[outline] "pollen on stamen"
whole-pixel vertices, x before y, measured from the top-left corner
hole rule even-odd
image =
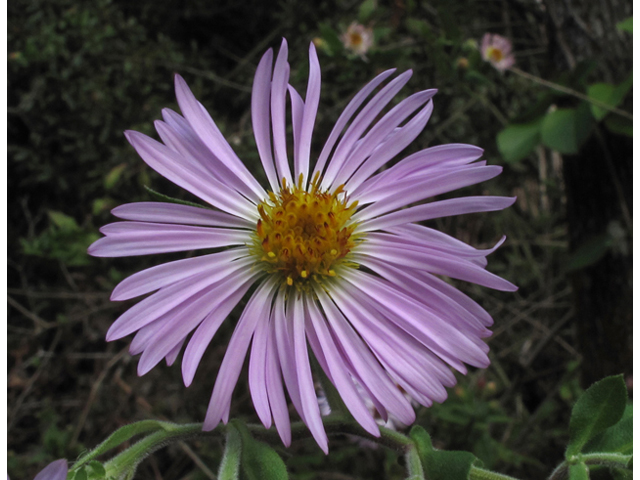
[[[333,191],[321,191],[319,174],[317,172],[307,189],[302,175],[296,184],[290,186],[283,178],[282,189],[277,193],[269,192],[268,198],[257,206],[260,218],[257,222],[252,252],[259,260],[259,266],[271,274],[280,276],[282,283],[288,286],[303,287],[309,280],[320,281],[324,278],[336,277],[341,267],[353,265],[344,259],[354,247],[357,239],[353,235],[356,224],[350,221],[357,208],[357,202],[350,202],[342,184]]]

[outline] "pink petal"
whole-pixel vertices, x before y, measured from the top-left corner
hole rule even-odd
[[[511,206],[517,198],[511,197],[477,196],[479,197],[462,197],[433,202],[408,208],[378,217],[363,221],[356,229],[353,233],[362,233],[375,230],[388,228],[402,224],[470,213],[501,210]]]
[[[312,177],[318,172],[322,173],[328,158],[338,138],[345,126],[367,97],[386,79],[395,72],[395,69],[390,69],[380,74],[371,81],[357,93],[340,115],[331,132],[316,163]]]
[[[299,297],[292,300],[293,308],[293,314],[292,318],[293,328],[293,338],[295,361],[295,365],[300,393],[301,405],[304,412],[305,421],[314,438],[325,454],[328,454],[328,439],[324,430],[314,386],[309,360],[305,331],[305,314],[302,298]]]
[[[320,97],[321,83],[321,79],[320,66],[314,44],[311,43],[309,49],[309,76],[307,90],[304,105],[304,111],[302,115],[300,133],[298,145],[294,159],[296,178],[302,173],[304,180],[303,188],[308,180],[310,151],[311,147],[312,134],[317,112]]]
[[[208,271],[212,271],[211,281],[216,281],[226,276],[239,267],[248,266],[256,261],[248,256],[249,252],[244,248],[238,248],[207,255],[178,260],[146,269],[136,273],[119,283],[114,289],[111,296],[111,301],[120,301],[125,300],[149,293],[187,278]]]
[[[348,374],[345,366],[328,329],[326,324],[326,320],[319,311],[313,300],[311,301],[305,301],[307,312],[311,321],[312,327],[317,335],[320,345],[325,356],[326,361],[332,380],[345,404],[356,420],[366,431],[375,436],[379,436],[380,434],[378,426],[358,393],[352,380]]]
[[[225,139],[216,125],[204,108],[197,100],[181,76],[175,75],[175,86],[177,101],[184,116],[200,139],[220,161],[224,163],[233,174],[251,188],[258,198],[266,198],[266,193],[238,157]]]
[[[280,437],[284,445],[287,447],[291,444],[291,431],[289,414],[281,377],[281,368],[278,356],[275,333],[275,319],[274,312],[272,309],[268,339],[266,359],[266,383],[268,396],[274,421]]]
[[[337,146],[332,158],[322,179],[321,188],[325,189],[329,189],[340,169],[350,153],[355,143],[375,119],[384,108],[409,80],[412,74],[411,70],[405,72],[392,81],[377,94],[375,95],[356,117],[345,133],[343,137]]]
[[[251,242],[249,231],[178,225],[160,224],[137,222],[118,222],[104,226],[100,230],[106,237],[99,239],[89,247],[88,252],[91,256],[104,257],[115,257],[141,255],[182,251],[207,248],[215,248],[236,245],[243,245]]]
[[[226,421],[230,407],[231,397],[241,371],[248,348],[258,322],[266,320],[264,313],[265,305],[270,305],[273,295],[275,284],[274,280],[267,280],[258,288],[249,301],[238,322],[232,336],[218,373],[204,423],[203,430],[208,431],[216,427],[221,420]]]
[[[157,202],[140,202],[121,205],[113,209],[111,213],[121,219],[144,222],[208,226],[217,227],[255,229],[255,223],[226,213],[205,208],[201,208],[185,205]]]
[[[258,216],[257,210],[253,204],[233,190],[222,183],[210,177],[204,180],[200,169],[195,168],[187,162],[183,161],[183,157],[164,145],[138,132],[132,131],[126,131],[125,136],[141,157],[150,167],[172,182],[199,197],[219,209],[248,220],[257,220]]]
[[[271,84],[271,105],[272,127],[275,161],[278,173],[279,184],[284,177],[289,185],[293,184],[289,167],[286,146],[286,112],[285,114],[287,85],[289,77],[289,64],[287,63],[288,47],[286,40],[283,40],[275,63],[273,77]]]
[[[253,130],[259,155],[270,185],[273,192],[278,192],[280,188],[280,183],[276,172],[271,150],[270,113],[271,78],[273,58],[273,52],[270,48],[262,57],[256,71],[253,84],[251,104],[251,113]]]

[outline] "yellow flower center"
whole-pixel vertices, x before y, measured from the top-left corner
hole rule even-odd
[[[305,285],[309,280],[322,281],[323,277],[334,277],[339,267],[348,263],[345,258],[355,245],[356,240],[352,234],[357,224],[348,222],[357,208],[357,202],[350,203],[342,185],[332,192],[319,190],[319,174],[316,174],[307,191],[302,188],[302,175],[297,186],[288,186],[284,178],[282,182],[282,188],[277,194],[269,191],[269,198],[257,206],[260,216],[256,228],[256,234],[252,253],[259,258],[260,266],[270,273],[280,275],[286,285],[300,287]]]
[[[501,61],[504,57],[503,51],[501,49],[493,47],[489,47],[487,56],[491,61],[496,62],[496,63]]]
[[[356,32],[354,32],[349,34],[349,39],[350,45],[355,46],[359,46],[364,42],[363,38],[361,34]]]

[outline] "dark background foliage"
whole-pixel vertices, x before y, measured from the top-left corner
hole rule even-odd
[[[631,35],[614,27],[630,15],[631,3],[616,0],[466,1],[333,2],[193,0],[162,2],[16,0],[9,3],[8,176],[8,463],[13,478],[32,478],[45,463],[60,457],[72,459],[122,425],[149,417],[181,422],[201,421],[233,321],[227,322],[205,357],[191,388],[183,387],[179,366],[160,366],[140,379],[136,374],[136,360],[128,355],[128,339],[107,344],[103,338],[109,326],[131,303],[111,303],[108,294],[121,278],[165,258],[97,259],[86,256],[86,248],[99,234],[97,228],[113,220],[108,210],[119,204],[150,199],[144,185],[168,195],[194,200],[145,166],[121,134],[129,128],[153,135],[153,121],[164,107],[176,108],[173,92],[173,72],[181,73],[251,170],[260,171],[249,115],[251,82],[260,55],[286,36],[290,44],[291,82],[302,90],[306,82],[308,43],[314,38],[332,39],[356,19],[374,27],[377,45],[364,60],[341,51],[320,50],[323,90],[314,139],[316,153],[346,102],[363,84],[384,68],[414,69],[414,75],[403,95],[434,86],[439,89],[429,126],[410,149],[455,142],[481,145],[489,163],[506,165],[503,175],[468,192],[519,196],[516,206],[504,212],[440,220],[436,226],[472,244],[486,248],[505,233],[509,241],[490,258],[490,270],[520,285],[519,293],[509,295],[461,284],[495,317],[491,368],[461,377],[446,403],[418,411],[418,419],[442,448],[472,450],[488,467],[526,478],[542,478],[560,460],[567,438],[568,411],[581,389],[604,375],[624,372],[631,383],[631,179],[631,140],[597,123],[578,151],[566,156],[538,143],[519,161],[506,164],[497,147],[496,135],[509,124],[526,122],[550,109],[578,107],[578,99],[557,94],[512,72],[500,73],[481,61],[474,45],[487,30],[512,39],[520,70],[582,92],[593,82],[622,83],[631,69]],[[395,453],[366,448],[348,438],[333,438],[328,458],[310,441],[279,450],[294,478],[403,478]],[[138,471],[139,479],[210,479],[221,457],[222,445],[191,441],[150,457]],[[243,377],[234,395],[232,415],[256,421]],[[629,94],[619,108],[630,110]]]

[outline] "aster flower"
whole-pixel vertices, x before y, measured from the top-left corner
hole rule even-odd
[[[480,51],[481,49],[482,58],[493,65],[497,70],[502,71],[507,70],[515,64],[515,58],[512,49],[512,44],[508,39],[497,34],[485,33],[482,40]]]
[[[354,53],[364,59],[367,52],[373,45],[374,38],[372,29],[354,21],[349,26],[345,32],[340,37],[341,41],[346,49]]]
[[[420,134],[432,113],[434,89],[414,93],[383,114],[390,102],[410,79],[411,71],[400,74],[365,101],[394,74],[394,69],[381,73],[354,96],[337,121],[314,164],[310,163],[312,136],[320,95],[320,68],[314,45],[309,45],[310,70],[305,99],[288,83],[287,43],[284,39],[274,64],[272,50],[266,51],[256,70],[251,103],[253,131],[269,186],[266,190],[247,169],[180,76],[176,76],[176,94],[182,115],[167,109],[155,126],[163,144],[135,131],[126,132],[127,139],[151,168],[207,203],[211,208],[148,202],[128,204],[115,208],[112,214],[127,221],[107,225],[89,251],[94,256],[113,257],[206,249],[214,252],[152,267],[123,280],[113,291],[112,300],[125,300],[154,292],[120,316],[106,333],[109,342],[137,332],[131,344],[131,354],[141,354],[137,372],[144,375],[164,358],[171,365],[183,347],[182,372],[185,385],[190,386],[203,353],[230,312],[247,293],[251,292],[230,340],[214,385],[204,424],[205,431],[228,421],[232,395],[249,348],[249,389],[257,414],[267,429],[274,423],[285,446],[292,442],[285,390],[323,452],[328,448],[310,366],[308,346],[355,419],[372,435],[379,435],[378,425],[356,386],[362,387],[383,420],[392,415],[407,426],[415,420],[415,412],[398,385],[422,406],[443,401],[456,380],[450,368],[466,373],[465,364],[486,368],[488,346],[481,339],[490,335],[491,317],[478,304],[445,281],[442,275],[505,291],[516,290],[512,284],[485,270],[486,256],[498,247],[481,251],[417,222],[464,213],[502,210],[514,203],[514,198],[482,196],[423,202],[428,198],[493,178],[501,172],[501,167],[485,165],[480,147],[458,144],[431,147],[411,155],[379,172]],[[290,103],[293,135],[292,150],[287,150],[286,119],[287,92]]]

